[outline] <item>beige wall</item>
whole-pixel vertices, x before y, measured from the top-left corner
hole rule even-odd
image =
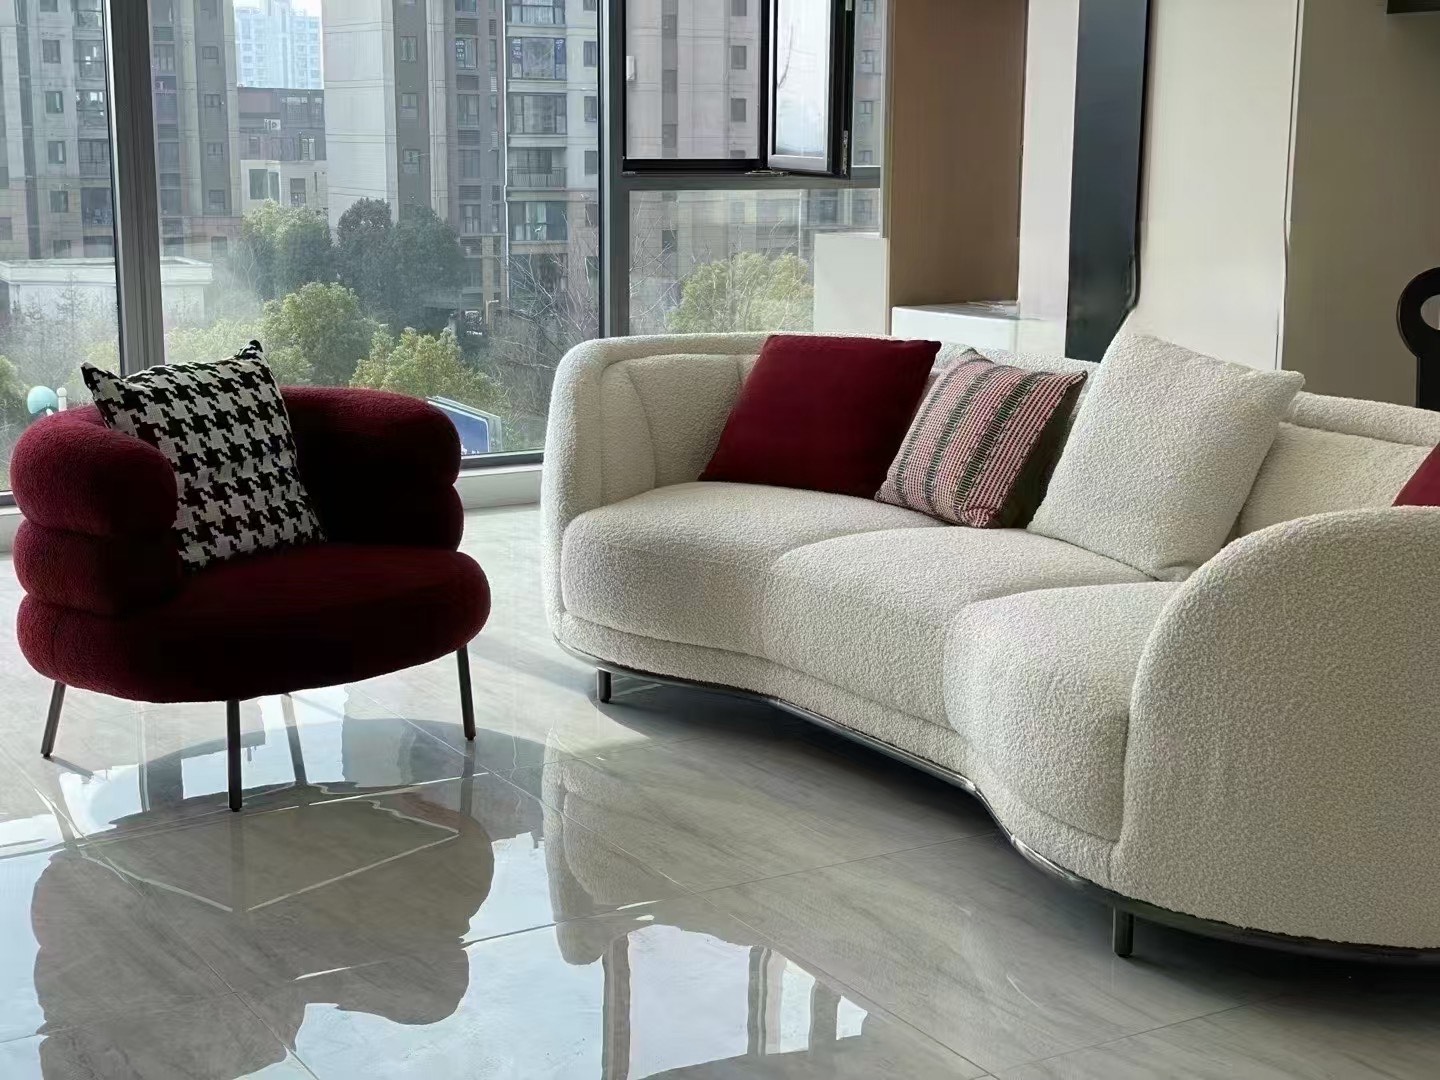
[[[1140,299],[1126,329],[1153,333],[1219,357],[1264,368],[1278,367],[1286,277],[1285,228],[1298,0],[1153,0],[1145,163],[1142,191],[1142,274]],[[1309,5],[1366,3],[1370,0],[1307,0]]]
[[[1384,0],[1306,0],[1296,118],[1291,260],[1286,306],[1284,365],[1306,372],[1308,390],[1413,404],[1415,363],[1395,332],[1394,310],[1400,290],[1417,272],[1440,264],[1440,15],[1386,16]]]

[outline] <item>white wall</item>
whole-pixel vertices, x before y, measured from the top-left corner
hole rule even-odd
[[[1018,308],[1026,316],[1059,322],[1057,349],[1063,353],[1068,301],[1070,226],[1079,0],[1030,0],[1027,28],[1023,152],[1022,156]]]
[[[324,0],[322,14],[324,63],[329,216],[332,227],[351,204],[361,198],[384,198],[394,207],[397,202],[393,44],[394,34],[390,0]]]
[[[1286,221],[1298,0],[1153,0],[1145,163],[1142,190],[1142,273],[1140,299],[1126,329],[1154,333],[1219,357],[1264,368],[1279,367],[1286,282]],[[1309,0],[1307,7],[1369,4],[1372,0]]]
[[[1395,306],[1401,289],[1416,273],[1440,264],[1440,14],[1386,15],[1384,0],[1306,0],[1302,37],[1291,216],[1291,263],[1286,307],[1285,366],[1306,372],[1308,390],[1414,404],[1415,362],[1395,331]]]

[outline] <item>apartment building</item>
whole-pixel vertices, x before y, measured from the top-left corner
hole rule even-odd
[[[280,87],[317,90],[324,88],[320,17],[295,8],[291,0],[241,0],[235,7],[235,56],[238,84],[243,87]]]
[[[453,226],[460,237],[467,261],[461,307],[479,317],[504,296],[505,185],[501,53],[503,22],[498,12],[481,13],[479,0],[325,0],[322,9],[326,97],[328,120],[329,214],[332,226],[358,198],[384,199],[398,216],[415,207],[429,207]]]
[[[324,91],[285,88],[255,88],[242,86],[238,92],[238,121],[241,186],[238,203],[245,214],[268,200],[294,207],[305,207],[328,215],[328,163],[326,156]]]

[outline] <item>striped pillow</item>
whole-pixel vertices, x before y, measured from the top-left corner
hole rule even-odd
[[[1034,372],[991,362],[970,351],[938,375],[919,409],[876,499],[962,525],[983,528],[1022,527],[1036,511],[1062,445],[1065,427],[1086,374]]]

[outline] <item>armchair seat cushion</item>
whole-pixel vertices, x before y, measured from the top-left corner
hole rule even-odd
[[[481,629],[489,613],[489,586],[479,566],[463,553],[433,548],[328,543],[279,550],[214,564],[192,577],[173,599],[122,618],[106,617],[25,597],[17,625],[25,657],[44,675],[75,687],[146,701],[206,701],[247,698],[357,680],[423,663],[463,647]]]

